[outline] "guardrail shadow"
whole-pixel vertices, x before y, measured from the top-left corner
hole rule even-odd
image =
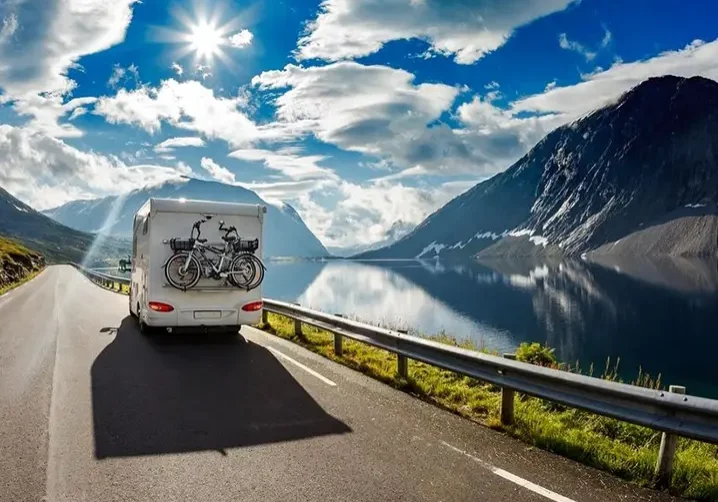
[[[103,350],[91,367],[91,378],[95,449],[95,457],[100,458],[216,450],[225,453],[224,449],[352,432],[347,425],[326,413],[267,349],[238,337],[164,335],[148,340],[140,334],[133,319],[126,317],[117,330],[115,340]]]

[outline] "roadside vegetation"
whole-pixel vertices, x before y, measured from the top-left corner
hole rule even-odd
[[[4,237],[0,237],[0,294],[3,294],[36,276],[44,267],[45,264],[43,255],[29,249],[15,241]]]
[[[415,361],[409,361],[409,378],[398,376],[395,354],[347,339],[343,343],[343,356],[337,357],[333,350],[333,334],[303,324],[301,336],[295,336],[293,319],[269,313],[267,323],[259,326],[265,331],[294,342],[314,352],[352,368],[380,381],[474,421],[505,432],[530,444],[604,470],[644,486],[654,486],[654,470],[662,434],[653,430],[518,394],[515,405],[515,425],[503,427],[499,420],[501,388]],[[700,501],[718,501],[718,446],[680,438],[670,488],[671,493]],[[521,345],[516,354],[518,360],[568,371],[579,372],[610,380],[619,381],[617,373],[618,362],[607,361],[599,373],[592,366],[585,370],[558,363],[552,349],[534,343]],[[460,340],[444,334],[425,338],[469,349],[486,351],[477,347],[470,340]],[[639,372],[639,377],[631,384],[654,388],[662,388],[661,380]]]

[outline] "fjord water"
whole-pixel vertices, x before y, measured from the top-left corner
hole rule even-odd
[[[690,393],[718,398],[718,263],[714,260],[662,259],[580,261],[507,261],[450,263],[410,261],[377,261],[373,262],[325,261],[270,262],[263,287],[265,297],[289,301],[330,313],[340,313],[371,322],[431,334],[442,331],[460,338],[469,338],[481,347],[502,352],[512,351],[522,342],[538,341],[555,348],[559,360],[572,363],[579,361],[584,370],[593,362],[595,374],[601,374],[610,356],[612,364],[620,357],[619,374],[625,381],[634,380],[640,368],[654,376],[661,374],[663,384],[685,385]]]

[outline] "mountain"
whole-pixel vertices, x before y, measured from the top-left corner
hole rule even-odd
[[[116,236],[131,238],[134,213],[150,198],[180,198],[256,204],[267,204],[267,211],[264,228],[264,256],[327,257],[328,252],[312,232],[308,229],[299,215],[293,207],[287,204],[276,205],[268,204],[253,191],[237,186],[183,177],[182,179],[169,181],[159,185],[143,188],[123,195],[91,200],[77,200],[44,212],[44,214],[70,227],[87,232],[106,232]]]
[[[718,248],[718,83],[701,77],[684,78],[665,76],[646,80],[626,93],[616,102],[551,132],[526,155],[507,170],[477,185],[428,217],[412,232],[391,246],[363,254],[362,258],[403,258],[444,256],[516,256],[557,254],[576,255],[584,253],[624,255],[715,255]]]
[[[0,234],[12,237],[29,248],[44,254],[48,261],[55,262],[69,261],[82,262],[86,253],[96,240],[96,236],[67,227],[36,211],[13,196],[0,187]],[[94,255],[100,260],[115,258],[127,253],[129,249],[129,242],[122,241],[115,239],[106,239],[96,247]]]
[[[403,237],[414,229],[416,225],[402,220],[397,220],[385,233],[383,238],[376,242],[369,244],[363,244],[345,247],[329,247],[328,251],[333,255],[341,257],[348,257],[384,247],[389,246]]]

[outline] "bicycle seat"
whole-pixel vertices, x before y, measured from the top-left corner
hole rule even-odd
[[[207,241],[207,239],[203,239],[199,238],[201,239],[197,239],[196,238],[197,242],[202,243],[206,243]]]

